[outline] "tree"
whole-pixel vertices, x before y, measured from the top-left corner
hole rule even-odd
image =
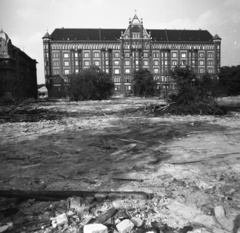
[[[210,76],[209,74],[205,74],[199,78],[190,67],[182,68],[177,66],[171,74],[172,78],[173,78],[177,85],[177,94],[172,96],[171,101],[175,103],[169,107],[168,112],[175,114],[207,114],[220,115],[225,113],[218,105],[214,100],[213,92],[214,88],[217,84],[215,78]]]
[[[89,68],[84,70],[81,74],[77,75],[71,75],[70,78],[70,84],[69,91],[70,97],[71,99],[76,101],[81,100],[99,100],[108,99],[113,94],[114,84],[112,80],[110,75],[104,72],[99,68],[95,66],[93,66]]]
[[[142,69],[142,68],[133,73],[133,79],[132,83],[133,83],[134,94],[138,96],[142,96],[146,97],[146,95],[153,95],[155,86],[155,82],[154,81],[153,76],[149,70],[147,69]]]
[[[219,74],[219,80],[222,85],[223,86],[225,87],[225,91],[226,95],[231,96],[231,95],[235,96],[236,95],[240,95],[240,65],[236,66],[232,66],[232,67],[227,66],[221,67]]]

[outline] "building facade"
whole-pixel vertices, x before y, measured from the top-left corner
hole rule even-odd
[[[37,62],[11,43],[11,41],[7,34],[1,30],[0,33],[0,94],[3,95],[7,93],[13,96],[13,98],[19,99],[22,98],[24,99],[29,98],[37,98],[37,73],[36,66]]]
[[[49,89],[49,95],[52,97],[59,97],[64,95],[64,89],[69,82],[69,76],[72,74],[78,74],[84,69],[94,65],[99,67],[104,71],[111,75],[115,85],[115,93],[128,95],[132,90],[132,76],[133,72],[141,68],[146,68],[152,73],[157,83],[157,89],[167,88],[174,89],[174,83],[171,82],[170,71],[177,65],[184,67],[189,66],[193,68],[196,73],[200,75],[205,73],[216,74],[219,72],[221,59],[221,39],[218,35],[212,36],[207,30],[183,30],[151,29],[145,29],[142,22],[136,15],[130,20],[127,29],[64,29],[66,28],[55,29],[50,36],[47,32],[43,39],[43,43],[46,83]]]

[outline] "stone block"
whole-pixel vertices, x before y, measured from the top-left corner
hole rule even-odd
[[[95,223],[93,224],[89,224],[84,226],[83,231],[83,233],[108,233],[108,228],[104,225],[100,223]]]
[[[128,219],[126,219],[124,220],[118,224],[116,226],[117,230],[121,233],[126,233],[130,232],[133,228],[134,226],[133,222]]]
[[[133,223],[135,226],[140,227],[144,224],[144,221],[142,219],[135,217],[134,217],[130,219]]]
[[[60,215],[59,215],[56,217],[55,218],[51,218],[52,222],[52,227],[55,228],[58,226],[63,225],[68,223],[68,219],[66,214],[64,213]]]

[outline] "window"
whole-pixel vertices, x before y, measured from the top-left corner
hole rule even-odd
[[[125,53],[125,57],[130,57],[130,54],[129,53]]]
[[[94,52],[94,57],[97,58],[99,57],[99,52]]]
[[[115,85],[115,91],[120,91],[120,85]]]
[[[84,57],[87,58],[89,57],[89,52],[84,52]]]
[[[64,66],[69,66],[69,61],[64,61]]]
[[[64,52],[63,55],[64,58],[69,58],[69,53]]]
[[[78,66],[79,64],[79,62],[77,61],[75,61],[75,66]]]
[[[120,72],[121,71],[117,68],[114,69],[114,74],[119,74]]]
[[[168,52],[161,52],[161,57],[163,57],[167,58],[168,56]]]
[[[208,73],[213,73],[213,68],[208,68]]]
[[[154,61],[154,64],[155,66],[159,65],[159,61]]]
[[[114,58],[115,56],[116,58],[119,57],[119,52],[115,52],[114,54]]]
[[[79,57],[78,56],[78,53],[76,51],[75,53],[75,58]]]
[[[125,77],[125,83],[131,83],[131,77]]]
[[[200,68],[199,71],[199,73],[204,73],[204,68]]]
[[[154,68],[154,73],[159,73],[159,69],[158,68]]]
[[[128,59],[126,62],[125,60],[125,65],[130,65],[130,61]]]
[[[136,59],[135,64],[138,65],[139,63],[138,59],[137,61]]]
[[[126,74],[129,74],[130,73],[130,69],[128,68],[126,68],[125,71]]]
[[[109,60],[105,61],[105,65],[109,65],[109,61],[107,61]]]
[[[153,57],[157,58],[158,56],[159,58],[159,53],[155,52],[153,53]]]
[[[133,33],[133,38],[140,38],[140,33]]]
[[[148,57],[148,53],[144,53],[143,55],[145,58]]]
[[[105,70],[106,73],[109,73],[109,69],[107,67]]]
[[[59,69],[54,69],[53,72],[54,75],[56,75],[60,74]]]
[[[60,65],[59,61],[53,61],[53,65],[54,67],[58,67]]]
[[[188,63],[187,62],[186,60],[181,60],[181,65],[184,66]]]
[[[131,89],[131,85],[125,85],[125,89],[126,91],[130,91]]]
[[[182,58],[186,58],[186,52],[182,52],[181,55]]]
[[[53,58],[59,58],[59,52],[53,52]]]
[[[94,61],[94,65],[97,66],[101,65],[100,64],[100,62],[98,61]]]
[[[84,66],[90,66],[90,61],[84,61]]]
[[[213,60],[208,60],[207,63],[208,66],[213,66]]]
[[[118,60],[114,60],[114,65],[119,65],[119,61]]]
[[[212,58],[213,57],[213,53],[212,52],[208,52],[207,55],[208,58]]]
[[[75,69],[75,73],[79,73],[79,69]]]
[[[200,66],[203,66],[204,65],[204,61],[202,60],[200,60],[199,63]]]
[[[143,61],[143,65],[146,66],[148,66],[148,61]]]
[[[119,77],[114,77],[114,82],[116,83],[120,83],[121,82],[121,78]]]
[[[69,70],[70,69],[65,69],[64,72],[65,75],[68,75],[70,73]]]
[[[175,66],[177,65],[177,60],[172,60],[172,65]]]
[[[173,58],[176,58],[177,56],[177,52],[173,52],[172,55]]]
[[[203,58],[204,57],[204,53],[202,52],[200,52],[199,55],[200,58]]]

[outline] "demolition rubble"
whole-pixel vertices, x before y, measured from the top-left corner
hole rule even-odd
[[[143,233],[183,233],[188,232],[201,233],[240,233],[240,184],[239,180],[240,166],[240,116],[238,108],[234,108],[225,116],[189,115],[184,116],[155,113],[165,108],[164,103],[157,99],[129,98],[101,101],[69,102],[65,100],[59,101],[40,101],[30,100],[16,104],[0,106],[0,232],[44,232],[126,233],[130,232]],[[222,98],[218,102],[234,105],[234,99]]]

